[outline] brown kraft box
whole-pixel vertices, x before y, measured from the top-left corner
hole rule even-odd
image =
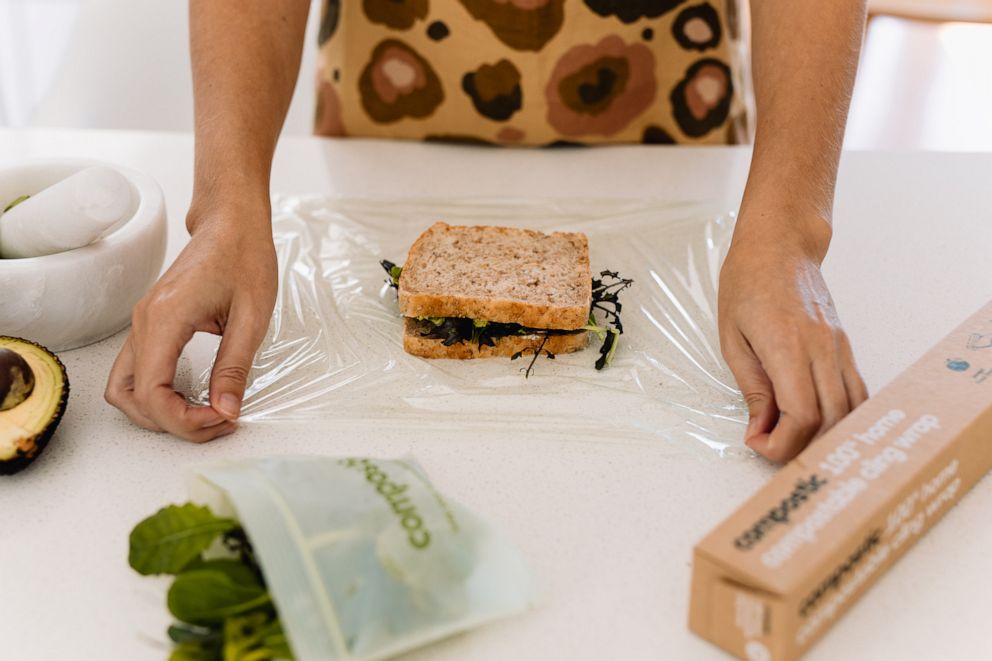
[[[799,658],[875,582],[992,467],[992,306],[990,302],[936,345],[907,370],[806,449],[695,547],[689,621],[690,630],[742,659],[753,661],[787,661]]]

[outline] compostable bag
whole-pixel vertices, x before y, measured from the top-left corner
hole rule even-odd
[[[474,513],[440,496],[413,458],[392,460],[316,457],[273,457],[234,461],[195,468],[190,483],[191,496],[209,505],[216,513],[233,513],[243,525],[255,549],[295,657],[302,660],[377,659],[388,657],[527,607],[533,593],[529,574],[519,553]]]

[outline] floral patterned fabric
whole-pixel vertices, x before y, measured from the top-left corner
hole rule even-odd
[[[320,52],[315,130],[318,135],[382,137],[519,145],[544,145],[564,143],[727,143],[747,140],[746,86],[742,68],[744,41],[734,0],[334,0],[325,0],[319,34]]]

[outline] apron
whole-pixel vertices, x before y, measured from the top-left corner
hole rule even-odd
[[[734,0],[467,0],[324,0],[320,30],[315,133],[319,135],[394,138],[528,146],[607,143],[722,144],[750,141],[749,82],[745,79],[746,45],[745,25]]]

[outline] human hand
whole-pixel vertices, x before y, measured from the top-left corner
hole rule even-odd
[[[266,332],[275,301],[278,279],[276,257],[271,235],[268,199],[256,205],[212,205],[191,210],[187,222],[192,238],[173,264],[133,309],[130,333],[110,372],[104,398],[122,411],[136,424],[152,431],[166,431],[190,441],[204,442],[235,431],[252,359]],[[210,406],[192,406],[173,386],[177,363],[183,349],[196,331],[222,335],[209,386]]]
[[[748,404],[750,420],[745,435],[746,445],[774,462],[787,462],[867,398],[867,392],[820,269],[830,234],[829,224],[817,217],[798,230],[799,224],[741,218],[720,275],[718,317],[722,352]]]

